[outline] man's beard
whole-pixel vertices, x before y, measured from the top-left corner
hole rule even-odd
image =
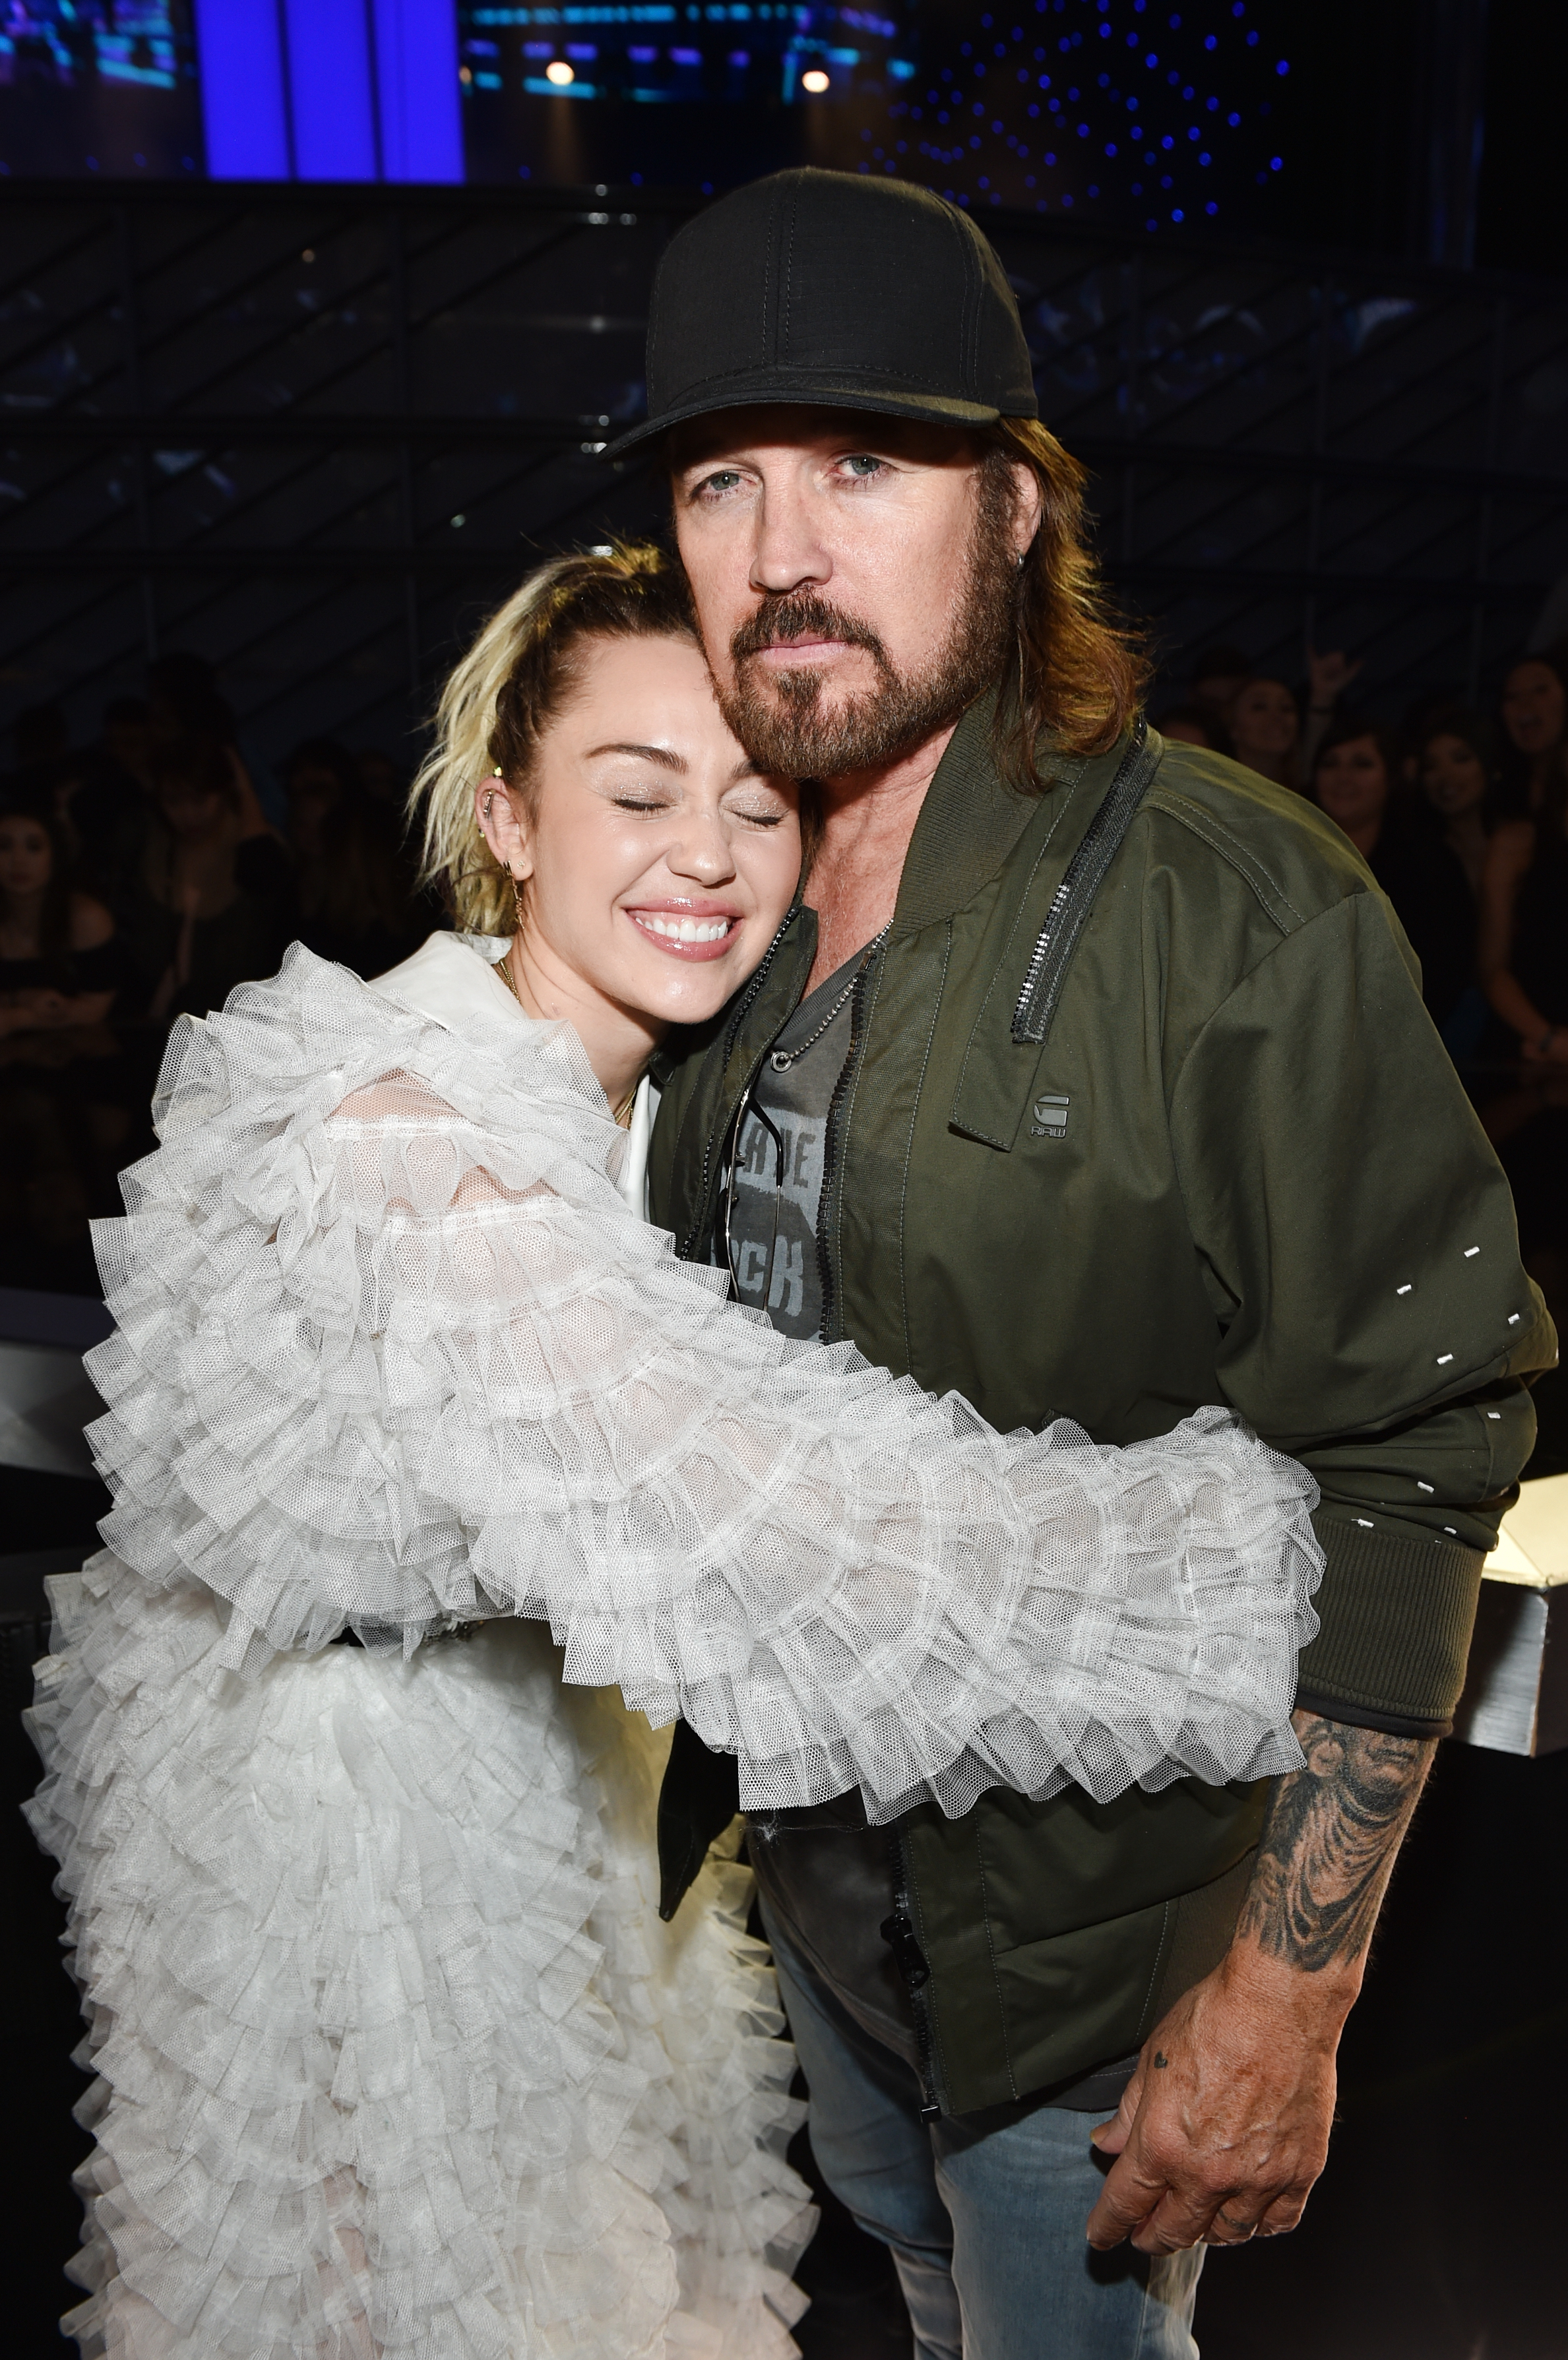
[[[831,778],[884,765],[951,725],[1003,671],[1014,629],[1016,565],[1007,528],[1010,513],[988,471],[981,471],[962,595],[950,633],[935,661],[920,673],[900,674],[875,629],[812,590],[768,595],[729,641],[733,684],[716,684],[719,706],[730,728],[761,770],[806,779]],[[874,685],[825,710],[823,672],[816,666],[759,673],[758,652],[809,633],[865,650],[878,676]]]

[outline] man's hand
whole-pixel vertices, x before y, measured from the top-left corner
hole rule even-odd
[[[1117,2158],[1087,2227],[1091,2245],[1109,2248],[1129,2235],[1139,2249],[1157,2254],[1200,2243],[1231,2244],[1294,2228],[1325,2158],[1335,2096],[1335,2055],[1342,2027],[1359,1989],[1368,1944],[1390,1872],[1435,1748],[1433,1743],[1346,1726],[1299,1710],[1293,1721],[1308,1762],[1276,1784],[1235,1939],[1223,1962],[1176,2004],[1146,2044],[1115,2119],[1091,2135],[1101,2151]]]
[[[1118,2158],[1088,2223],[1089,2244],[1109,2248],[1129,2235],[1137,2248],[1155,2255],[1204,2242],[1225,2245],[1294,2228],[1325,2158],[1335,2096],[1335,2051],[1354,1992],[1319,1993],[1314,1980],[1266,1958],[1246,1959],[1239,1944],[1219,1967],[1179,2001],[1146,2044],[1115,2119],[1091,2135],[1101,2152]]]

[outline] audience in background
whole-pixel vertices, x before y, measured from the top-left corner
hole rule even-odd
[[[149,666],[145,694],[106,704],[95,743],[73,748],[60,705],[36,703],[13,722],[14,771],[0,803],[0,1216],[80,1256],[88,1286],[87,1213],[114,1208],[115,1170],[148,1145],[147,1107],[169,1022],[220,1005],[237,982],[273,973],[291,939],[368,978],[396,964],[444,919],[418,889],[403,828],[404,778],[387,753],[314,738],[296,748],[268,791],[209,663],[174,653]],[[1544,1237],[1568,1167],[1568,647],[1519,658],[1503,679],[1499,736],[1439,688],[1413,707],[1397,741],[1374,719],[1337,710],[1361,663],[1343,651],[1310,650],[1299,693],[1233,647],[1211,646],[1193,664],[1190,692],[1159,717],[1165,737],[1235,758],[1278,786],[1308,789],[1366,861],[1420,960],[1425,1000],[1521,1191],[1521,1224]]]
[[[1417,735],[1412,770],[1425,807],[1441,829],[1442,840],[1463,870],[1474,899],[1479,900],[1489,840],[1497,820],[1498,757],[1492,732],[1480,717],[1457,707],[1430,714]]]
[[[1254,661],[1240,650],[1227,645],[1213,645],[1203,650],[1194,661],[1190,680],[1190,702],[1212,714],[1223,727],[1227,726],[1237,693],[1255,672]]]
[[[1568,1258],[1564,1209],[1568,1197],[1568,771],[1559,741],[1555,760],[1534,770],[1535,804],[1531,816],[1506,818],[1492,835],[1483,880],[1480,943],[1480,979],[1519,1055],[1513,1085],[1483,1107],[1483,1119],[1511,1182],[1525,1265],[1543,1289],[1555,1318],[1568,1318]]]
[[[280,828],[285,815],[281,795],[269,770],[248,738],[237,728],[232,709],[220,693],[214,667],[204,659],[184,652],[174,652],[155,660],[148,669],[147,718],[149,735],[154,743],[183,738],[211,738],[236,753],[244,766],[253,792],[269,825]]]
[[[104,709],[100,744],[101,754],[146,792],[150,792],[152,734],[148,703],[138,696],[112,700]]]
[[[300,746],[284,765],[289,838],[297,864],[299,938],[321,956],[345,966],[367,978],[384,972],[410,954],[440,920],[417,891],[411,858],[404,851],[400,811],[367,790],[362,765],[344,746],[320,738]]]
[[[1161,716],[1157,725],[1162,737],[1224,755],[1233,755],[1234,748],[1229,733],[1213,706],[1189,701],[1171,707]]]
[[[395,815],[400,830],[403,823],[408,780],[391,758],[378,748],[361,750],[355,758],[361,785],[369,798]]]
[[[1275,782],[1296,790],[1310,779],[1319,748],[1332,724],[1344,691],[1362,671],[1362,661],[1339,649],[1323,653],[1308,645],[1308,682],[1304,708],[1284,682],[1258,672],[1239,649],[1222,645],[1206,649],[1194,662],[1190,696],[1162,719],[1161,730],[1185,741],[1230,754]]]
[[[1507,819],[1497,827],[1489,844],[1483,880],[1479,973],[1491,1004],[1518,1038],[1520,1056],[1527,1063],[1568,1067],[1568,773],[1559,748],[1558,759],[1540,777],[1533,815]]]
[[[214,670],[205,660],[190,653],[175,652],[156,659],[148,666],[146,716],[148,733],[154,740],[167,742],[184,738],[209,737],[228,744],[234,737],[233,714],[218,689]]]
[[[1298,781],[1310,781],[1315,769],[1318,753],[1335,721],[1343,692],[1363,670],[1363,659],[1350,659],[1343,650],[1321,654],[1309,643],[1307,650],[1309,681],[1300,744],[1297,758]]]
[[[152,759],[152,806],[138,860],[123,883],[118,916],[127,955],[129,988],[135,1011],[162,1022],[183,1011],[201,1015],[221,1005],[236,982],[274,973],[295,930],[294,875],[288,853],[262,813],[245,766],[234,749],[210,736],[155,739]]]
[[[95,739],[73,748],[62,703],[36,702],[11,723],[12,772],[0,780],[0,1284],[92,1288],[89,1218],[118,1209],[117,1171],[151,1146],[148,1106],[170,1022],[219,1006],[238,982],[272,974],[293,938],[368,978],[400,962],[444,919],[417,885],[403,827],[404,779],[389,755],[316,739],[299,748],[288,766],[288,796],[265,783],[209,662],[174,652],[148,665],[145,696],[121,695],[105,704]]]
[[[47,807],[29,811],[25,805],[0,813],[0,1035],[100,1024],[110,1013],[119,978],[119,947],[111,913],[99,901],[72,885],[70,858],[60,826]]]
[[[1539,811],[1555,778],[1561,775],[1568,735],[1568,659],[1562,650],[1548,650],[1521,658],[1510,669],[1504,681],[1499,711],[1508,747],[1504,773],[1504,790],[1508,804],[1519,814]]]
[[[115,1178],[130,1121],[130,1096],[109,1024],[118,978],[118,949],[110,912],[72,882],[64,836],[47,798],[40,803],[13,801],[0,814],[0,1235],[7,1282],[92,1284],[88,1240],[91,1217],[116,1209]]]
[[[1240,686],[1232,704],[1229,725],[1235,759],[1258,774],[1286,788],[1296,788],[1300,782],[1298,762],[1300,739],[1300,717],[1295,695],[1283,681],[1266,675],[1253,675]]]
[[[1313,797],[1353,843],[1387,895],[1421,967],[1423,1000],[1455,1058],[1473,1053],[1485,1024],[1485,1008],[1475,989],[1476,906],[1464,866],[1423,808],[1402,792],[1398,743],[1371,720],[1346,716],[1329,730],[1319,749],[1311,782]]]

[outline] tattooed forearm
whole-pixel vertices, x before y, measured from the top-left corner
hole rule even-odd
[[[1391,1869],[1435,1750],[1435,1743],[1350,1726],[1299,1710],[1293,1721],[1307,1760],[1305,1768],[1278,1779],[1268,1808],[1253,1876],[1237,1930],[1239,1938],[1308,1972],[1355,1965],[1367,1947]]]

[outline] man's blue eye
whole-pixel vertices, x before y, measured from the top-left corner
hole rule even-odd
[[[852,470],[869,473],[879,468],[882,463],[875,457],[866,454],[856,454],[848,458],[844,464]]]

